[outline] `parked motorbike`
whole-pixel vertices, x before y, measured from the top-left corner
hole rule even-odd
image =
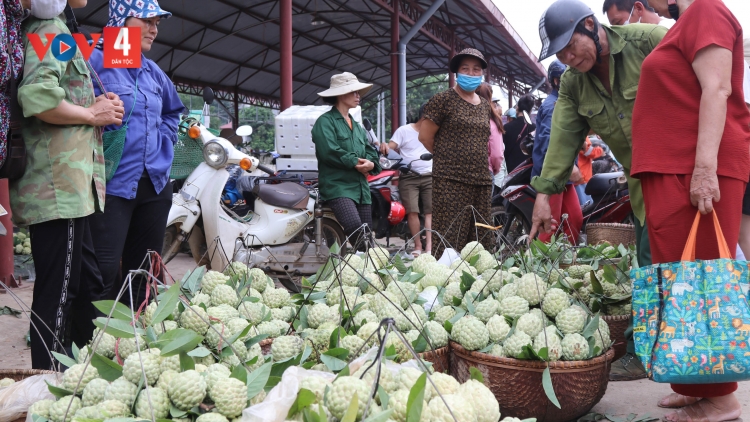
[[[196,119],[187,117],[180,122],[180,129],[194,139],[199,139],[204,143],[203,153],[204,159],[187,178],[179,192],[173,195],[173,203],[169,214],[163,252],[165,261],[172,259],[184,241],[188,243],[195,262],[221,271],[233,260],[274,273],[287,288],[293,291],[299,290],[294,282],[298,276],[313,274],[327,261],[330,246],[334,244],[342,245],[346,239],[343,230],[330,209],[325,209],[318,200],[319,196],[316,187],[289,182],[276,183],[258,183],[253,190],[255,200],[251,211],[244,215],[237,214],[221,200],[230,174],[226,169],[228,165],[235,164],[244,172],[260,171],[272,175],[275,171],[259,163],[259,159],[241,152],[225,139],[213,135]],[[206,89],[203,97],[209,105],[213,100],[213,91]],[[237,130],[247,134],[247,127],[241,127]]]

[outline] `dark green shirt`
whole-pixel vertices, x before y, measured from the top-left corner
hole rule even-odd
[[[349,116],[353,124],[351,129],[344,117],[335,107],[318,118],[312,129],[312,138],[316,148],[316,156],[318,161],[319,183],[320,198],[325,201],[343,197],[352,199],[358,204],[371,204],[370,192],[366,177],[355,168],[360,157],[369,160],[376,165],[370,173],[374,175],[381,172],[377,150],[369,144],[366,133],[363,127]]]
[[[539,193],[555,194],[563,191],[572,171],[572,165],[590,129],[594,130],[612,150],[616,158],[623,166],[628,179],[630,199],[634,213],[641,223],[645,221],[645,210],[640,181],[630,177],[632,150],[632,114],[640,76],[641,66],[645,58],[659,43],[666,34],[667,27],[647,24],[633,24],[625,26],[604,27],[610,47],[609,64],[609,75],[612,94],[610,95],[596,76],[569,68],[562,76],[558,99],[553,114],[550,141],[541,175],[533,178],[532,185]]]

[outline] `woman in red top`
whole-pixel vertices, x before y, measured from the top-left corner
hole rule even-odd
[[[678,261],[697,210],[704,214],[716,212],[730,248],[734,252],[738,240],[743,196],[750,166],[750,115],[743,99],[743,43],[741,25],[722,2],[717,0],[661,0],[652,0],[648,2],[661,16],[679,18],[659,45],[644,61],[633,116],[633,165],[631,173],[642,181],[653,264]],[[734,394],[737,383],[695,385],[672,384],[673,393],[658,404],[663,407],[685,407],[666,416],[669,421],[707,421],[714,422],[732,420],[740,416],[741,406]],[[714,259],[719,257],[711,216],[706,216],[701,221],[696,259]]]

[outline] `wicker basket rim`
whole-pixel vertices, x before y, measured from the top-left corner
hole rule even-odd
[[[631,224],[615,223],[591,223],[586,225],[587,230],[592,228],[596,229],[597,228],[603,228],[622,229],[626,229],[631,230],[635,228],[635,226]]]
[[[438,348],[434,350],[429,350],[418,354],[418,356],[423,357],[428,357],[434,355],[436,356],[441,355],[448,353],[449,353],[450,349],[449,346],[443,346],[445,347]]]
[[[550,362],[523,360],[512,358],[502,357],[498,357],[478,352],[468,351],[459,344],[453,341],[450,341],[451,350],[465,359],[471,360],[482,363],[488,366],[501,367],[512,369],[521,369],[536,372],[542,372],[549,366],[551,372],[578,372],[587,371],[607,364],[614,356],[615,350],[610,347],[606,353],[585,361],[562,361]]]
[[[44,374],[58,374],[58,372],[50,370],[30,369],[0,369],[0,378],[16,375],[17,376],[30,376]]]
[[[606,321],[622,321],[627,320],[631,317],[628,315],[603,315],[600,317]]]

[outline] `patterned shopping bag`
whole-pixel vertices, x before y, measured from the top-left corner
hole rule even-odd
[[[713,217],[721,258],[712,260],[695,260],[695,246],[700,214],[697,215],[680,262],[654,265],[632,270],[633,290],[633,321],[636,353],[646,368],[650,378],[657,382],[680,384],[705,384],[738,381],[750,379],[750,308],[747,300],[750,277],[747,261],[733,261],[715,213]]]

